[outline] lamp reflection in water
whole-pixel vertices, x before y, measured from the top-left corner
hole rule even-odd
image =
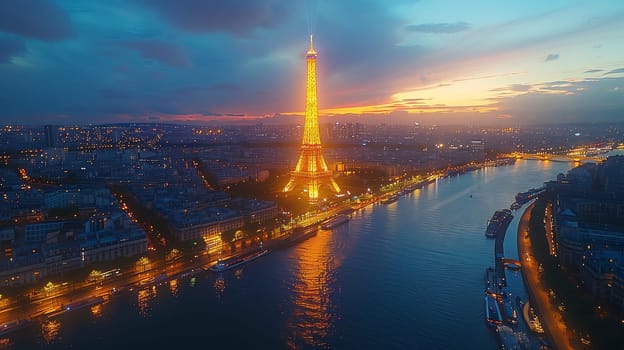
[[[42,337],[46,345],[47,344],[52,344],[57,337],[58,339],[61,326],[61,323],[55,320],[46,320],[41,323],[41,329]]]
[[[156,286],[151,286],[151,287],[139,290],[137,294],[137,305],[140,315],[144,317],[149,317],[151,314],[150,301],[156,297]]]
[[[213,287],[215,288],[216,294],[217,299],[220,300],[226,288],[226,284],[222,274],[220,273],[219,273],[215,280]]]
[[[102,315],[102,304],[96,304],[98,305],[91,306],[90,310],[94,318],[100,318]]]
[[[177,298],[179,293],[178,283],[177,279],[173,279],[169,281],[169,287],[171,295],[175,298]]]
[[[311,347],[318,348],[328,347],[327,338],[332,333],[335,322],[338,318],[336,306],[332,299],[337,290],[336,271],[340,264],[340,258],[334,255],[336,251],[333,235],[340,235],[346,226],[343,226],[332,231],[319,231],[317,235],[302,243],[291,253],[294,267],[294,276],[289,288],[292,296],[292,313],[288,318],[288,347],[294,349]]]

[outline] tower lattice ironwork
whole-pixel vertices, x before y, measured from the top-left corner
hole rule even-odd
[[[316,62],[317,54],[313,46],[312,35],[310,35],[310,47],[306,55],[307,65],[306,99],[305,118],[305,122],[302,141],[299,158],[294,171],[291,172],[291,177],[288,183],[284,189],[285,193],[301,186],[306,192],[310,201],[316,201],[319,197],[319,188],[324,185],[338,194],[341,190],[333,178],[322,153],[318,117],[317,91],[316,70]]]

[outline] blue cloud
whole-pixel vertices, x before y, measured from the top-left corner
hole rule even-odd
[[[177,27],[187,31],[194,32],[222,31],[237,34],[248,34],[257,28],[269,28],[284,20],[291,12],[293,1],[263,1],[249,0],[227,1],[185,0],[172,1],[168,0],[136,0],[146,6],[153,9],[164,18]]]
[[[174,43],[157,40],[125,40],[118,43],[119,46],[128,48],[137,52],[144,58],[155,60],[173,67],[187,67],[191,65],[186,54],[182,48]]]
[[[444,34],[455,33],[463,31],[469,30],[471,26],[469,23],[463,22],[456,22],[454,23],[429,23],[413,25],[409,25],[405,28],[411,32],[434,33],[439,33]]]
[[[544,60],[546,62],[553,61],[559,59],[559,54],[548,54]]]
[[[26,51],[25,45],[21,40],[14,38],[0,37],[0,63],[7,62],[13,57],[18,56]]]
[[[26,37],[31,38],[48,41],[56,41],[71,38],[74,34],[69,15],[54,3],[44,0],[23,0],[15,1],[5,0],[0,2],[0,31],[4,31]]]
[[[624,73],[624,68],[617,68],[619,69],[614,69],[609,71],[605,73],[605,75],[608,74],[613,74]]]

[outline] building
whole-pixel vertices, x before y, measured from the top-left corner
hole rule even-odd
[[[471,152],[485,152],[485,141],[482,139],[472,139],[470,143],[470,148]]]
[[[48,147],[52,148],[54,147],[58,147],[59,132],[59,128],[58,126],[50,125],[45,125],[44,128],[45,142],[45,146]]]
[[[147,239],[145,233],[141,228],[134,224],[126,214],[122,212],[118,212],[110,215],[95,215],[86,222],[84,231],[77,237],[80,244],[80,260],[85,264],[97,262],[114,260],[121,257],[129,257],[142,254],[147,251]]]

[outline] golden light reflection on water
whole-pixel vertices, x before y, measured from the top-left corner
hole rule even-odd
[[[295,275],[290,287],[293,300],[292,314],[288,320],[288,346],[292,349],[297,349],[301,347],[326,347],[327,336],[330,335],[338,316],[332,301],[332,296],[336,282],[335,273],[340,263],[339,258],[333,256],[331,246],[333,242],[332,236],[338,232],[320,230],[318,234],[299,246],[292,252],[295,265],[293,269]]]
[[[102,315],[102,304],[98,304],[93,306],[89,309],[94,317],[95,318],[100,318]]]
[[[43,340],[47,344],[51,344],[54,340],[58,338],[60,333],[61,323],[55,320],[46,320],[41,323],[41,331]]]
[[[150,317],[151,313],[150,301],[156,297],[157,293],[156,286],[152,286],[152,287],[140,290],[137,293],[137,305],[140,315],[144,317]]]
[[[219,274],[215,280],[213,287],[215,288],[216,294],[217,299],[220,299],[223,295],[224,292],[226,288],[226,284],[222,274]]]
[[[177,279],[173,279],[169,281],[169,286],[170,292],[172,296],[177,298],[179,294],[179,290],[178,283]]]

